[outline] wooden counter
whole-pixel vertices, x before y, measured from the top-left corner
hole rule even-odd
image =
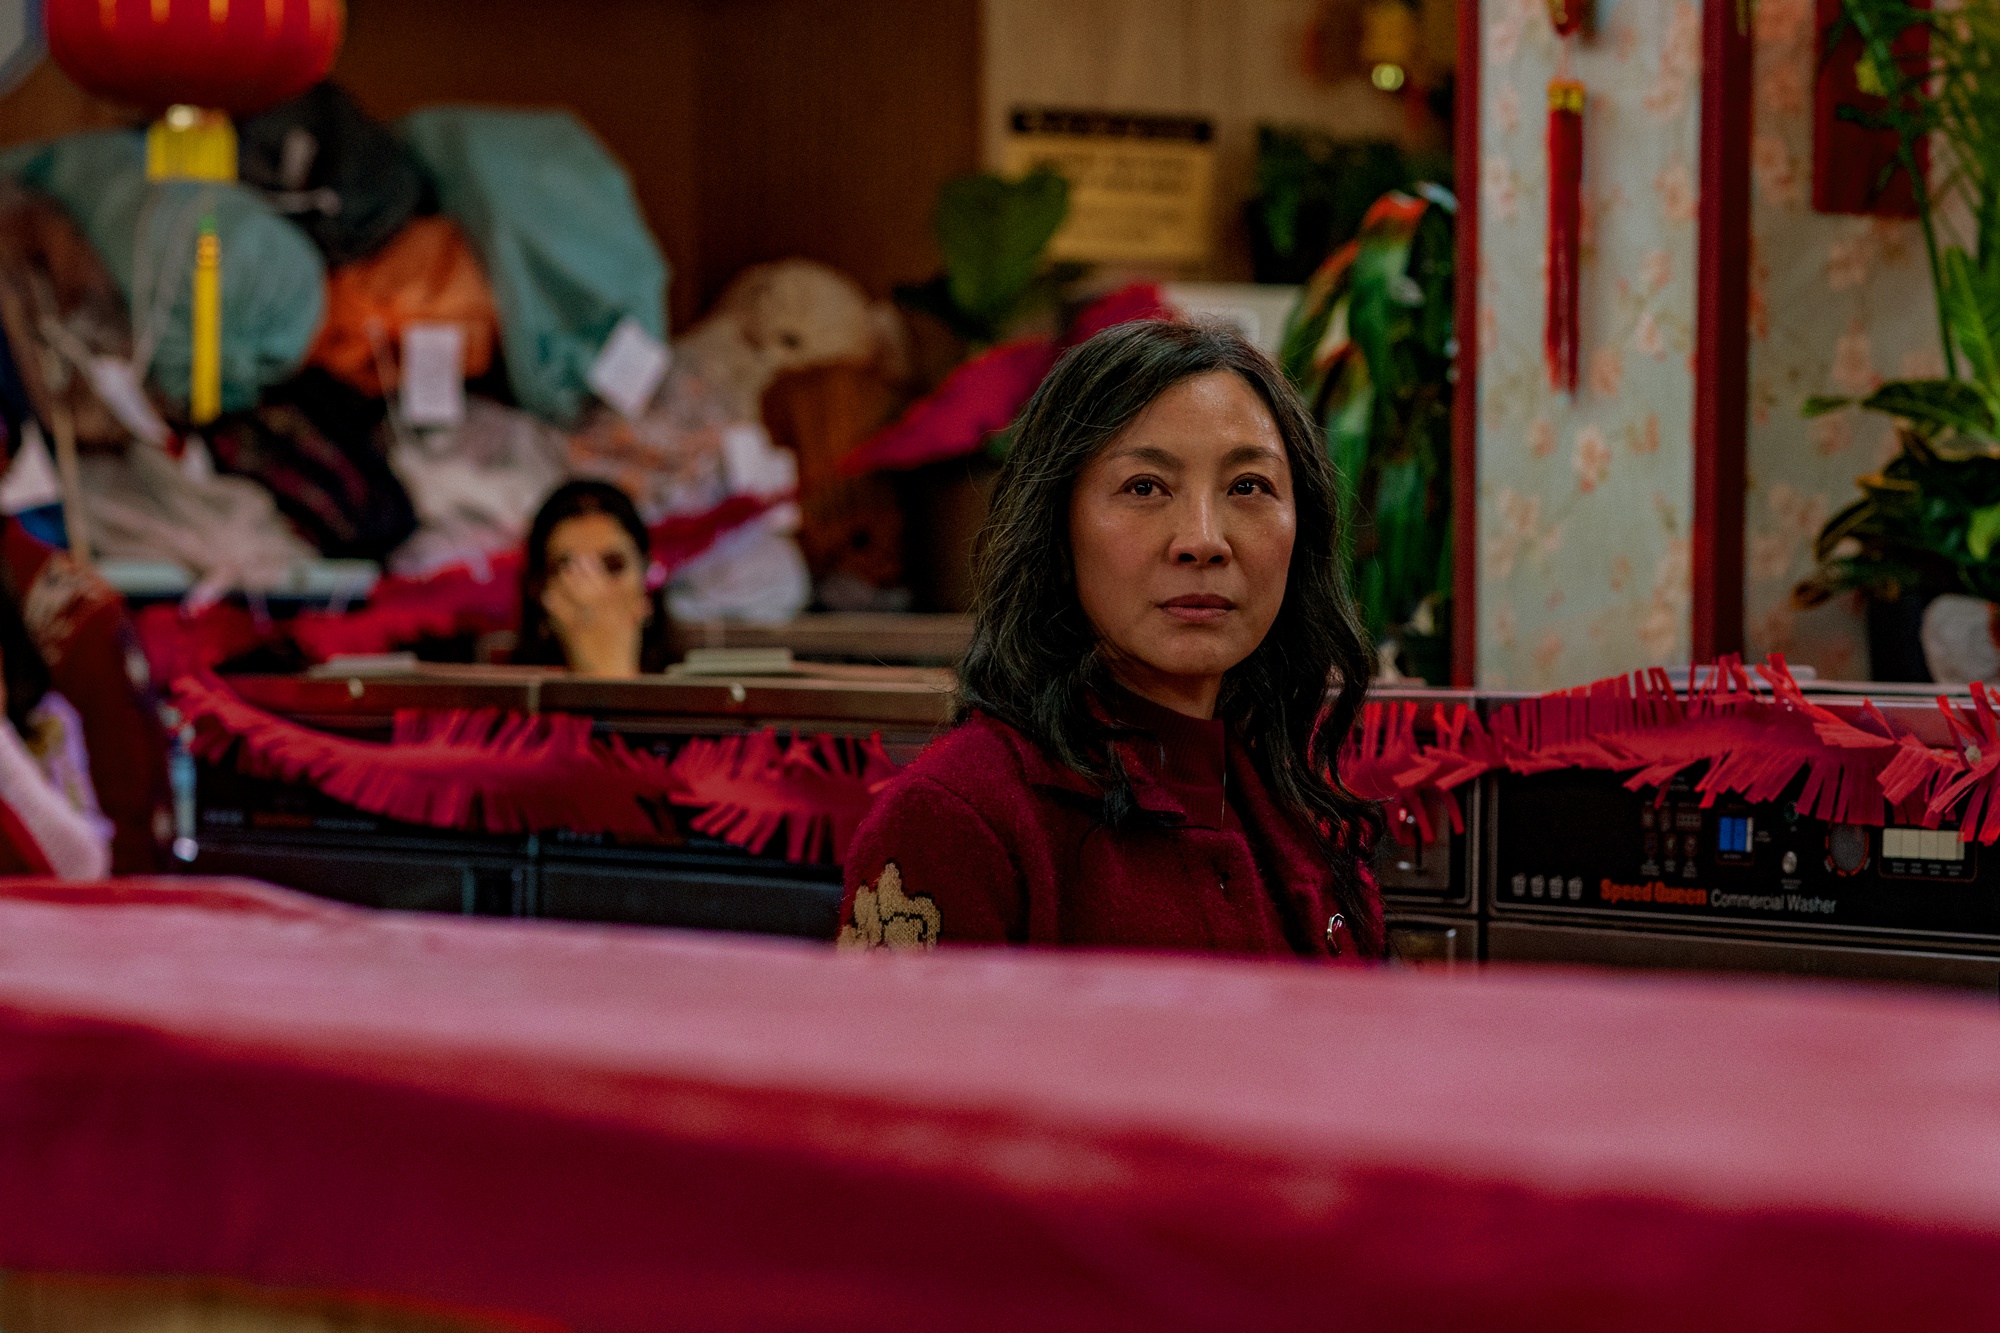
[[[889,729],[926,735],[949,722],[955,678],[947,669],[915,667],[897,668],[805,665],[782,675],[670,675],[623,679],[581,676],[541,667],[419,665],[386,673],[340,674],[336,665],[307,676],[237,676],[229,684],[248,701],[269,711],[315,724],[351,727],[387,718],[400,709],[498,709],[525,713],[560,712],[588,714],[617,729],[686,730],[694,720],[717,720],[731,730],[767,725],[816,727],[837,731]]]

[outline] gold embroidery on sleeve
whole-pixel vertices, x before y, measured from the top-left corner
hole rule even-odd
[[[65,658],[75,625],[103,604],[116,600],[117,594],[99,574],[59,550],[49,556],[27,594],[21,608],[23,619],[42,656],[54,667]]]
[[[925,894],[905,895],[899,866],[889,861],[873,885],[865,885],[856,894],[851,921],[843,926],[836,943],[838,948],[861,950],[882,948],[928,950],[936,947],[941,927],[941,914],[934,900]]]

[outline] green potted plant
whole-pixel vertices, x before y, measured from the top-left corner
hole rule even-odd
[[[1842,0],[1842,16],[1830,39],[1860,38],[1859,83],[1881,101],[1876,111],[1841,110],[1851,119],[1896,133],[1898,167],[1910,179],[1936,293],[1946,377],[1890,381],[1865,398],[1813,397],[1803,407],[1809,417],[1853,406],[1896,419],[1901,450],[1880,472],[1857,479],[1863,495],[1831,518],[1816,540],[1817,570],[1794,590],[1795,605],[1813,607],[1843,592],[1858,591],[1868,599],[1871,651],[1878,679],[1920,678],[1921,662],[1896,663],[1913,650],[1923,605],[1942,592],[1967,592],[1990,599],[2000,596],[2000,274],[2000,0],[1969,0],[1949,11],[1920,10],[1901,0]],[[1933,183],[1920,168],[1919,145],[1934,136],[1944,149],[1948,167]],[[1947,232],[1948,204],[1964,204],[1972,232],[1959,244]],[[1927,48],[1906,40],[1921,27]]]
[[[1384,140],[1344,142],[1321,130],[1260,124],[1252,197],[1244,207],[1255,279],[1259,283],[1303,283],[1334,250],[1356,237],[1368,208],[1387,191],[1407,188],[1415,179],[1408,156],[1397,144]]]
[[[1455,339],[1455,197],[1439,184],[1384,194],[1369,210],[1355,239],[1331,255],[1308,282],[1286,328],[1280,364],[1322,421],[1328,449],[1341,474],[1344,555],[1364,623],[1381,653],[1385,672],[1449,684],[1452,559],[1451,433]]]

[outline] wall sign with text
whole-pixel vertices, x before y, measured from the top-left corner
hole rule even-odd
[[[1069,215],[1049,246],[1051,258],[1092,263],[1197,263],[1208,258],[1213,248],[1214,134],[1212,122],[1200,118],[1043,109],[1016,109],[1011,116],[1002,165],[1009,175],[1020,175],[1045,164],[1067,178],[1071,188]]]

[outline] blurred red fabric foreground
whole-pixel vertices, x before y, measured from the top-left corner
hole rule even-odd
[[[1934,1330],[2000,1328],[2000,1013],[1971,1001],[1783,985],[1494,974],[1471,981],[1213,961],[1008,954],[849,957],[801,944],[604,929],[371,915],[223,882],[0,886],[0,1268],[206,1275],[516,1311],[584,1329],[753,1329]]]

